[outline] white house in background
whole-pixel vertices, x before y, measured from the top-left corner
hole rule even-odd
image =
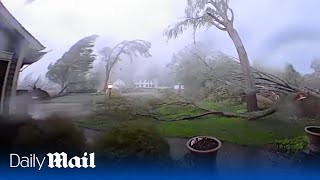
[[[174,85],[173,89],[177,90],[181,89],[179,90],[184,90],[184,85]]]
[[[137,80],[134,80],[134,84],[135,88],[148,88],[146,89],[158,88],[158,83],[157,79],[148,79],[150,80],[143,78],[137,78]]]
[[[126,86],[126,84],[121,80],[120,79],[116,80],[113,84],[113,88],[118,89],[125,88]]]

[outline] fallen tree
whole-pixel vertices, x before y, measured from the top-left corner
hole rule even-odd
[[[269,90],[270,92],[279,93],[287,95],[296,93],[301,92],[305,92],[310,95],[320,98],[320,94],[319,91],[313,89],[306,86],[298,87],[285,80],[270,73],[259,70],[253,67],[250,67],[253,73],[253,77],[255,81],[255,85],[258,92],[262,90]],[[217,81],[227,86],[230,85],[235,85],[240,87],[244,90],[244,78],[241,71],[240,60],[234,57],[225,55],[227,58],[234,59],[230,65],[234,71],[230,72],[231,81],[229,77],[220,76],[213,71],[217,70],[209,64],[207,59],[195,52],[192,53],[197,60],[202,63],[209,69],[210,73],[209,75],[211,80]]]
[[[172,101],[176,101],[178,102],[164,103],[156,105],[152,108],[146,109],[142,112],[137,112],[132,115],[136,116],[140,116],[152,118],[156,120],[169,122],[187,120],[195,120],[207,116],[214,116],[233,117],[251,120],[256,120],[273,114],[287,107],[288,103],[294,105],[294,111],[296,107],[300,107],[304,105],[304,101],[307,97],[320,99],[320,94],[318,91],[303,85],[299,86],[292,84],[288,81],[281,78],[275,75],[258,69],[253,67],[250,67],[253,73],[254,82],[257,90],[257,99],[267,103],[270,105],[266,109],[262,109],[252,112],[240,113],[219,111],[214,109],[205,109],[198,106],[191,101],[179,100],[178,101],[176,95]],[[206,69],[200,71],[202,76],[206,78],[207,81],[210,81],[215,85],[211,86],[217,90],[221,88],[228,87],[231,89],[235,87],[240,89],[244,94],[244,80],[240,64],[238,59],[227,55],[208,58],[200,55],[197,51],[195,52],[191,50],[191,54],[195,59],[204,64]],[[191,106],[195,107],[197,114],[192,111],[181,116],[175,116],[180,114],[173,111],[173,114],[165,114],[157,112],[159,108],[170,105],[187,106]],[[222,63],[227,63],[228,69],[224,71],[221,71],[221,67],[217,61],[223,59]],[[268,92],[267,96],[264,96],[263,92]],[[245,96],[240,93],[236,96]],[[282,97],[284,97],[285,101],[283,104]],[[298,95],[303,97],[296,98]],[[319,101],[319,108],[320,106],[320,100]],[[166,116],[168,115],[174,115],[172,116]]]
[[[75,82],[66,84],[57,94],[51,95],[45,90],[44,91],[43,87],[38,87],[37,84],[39,82],[40,78],[38,77],[36,81],[31,85],[28,86],[31,87],[36,97],[41,100],[47,100],[56,98],[65,96],[69,94],[70,93],[64,91],[71,85],[74,85],[84,83],[87,81],[81,82]]]
[[[304,92],[309,95],[319,98],[320,98],[320,94],[318,91],[306,86],[300,87],[298,87],[285,80],[282,79],[272,74],[265,72],[259,70],[253,67],[251,67],[252,70],[254,75],[255,83],[259,90],[262,88],[266,88],[271,91],[277,92],[278,93],[282,93],[286,95],[300,92]],[[243,81],[241,74],[237,73],[239,74],[233,72],[233,74],[231,74],[241,82]],[[236,64],[238,64],[238,59],[230,56],[230,57],[234,59]]]
[[[241,118],[249,120],[256,120],[273,114],[279,110],[281,106],[279,102],[279,98],[278,93],[286,96],[291,95],[297,95],[300,97],[292,96],[291,103],[295,103],[303,100],[310,96],[311,97],[320,99],[320,95],[318,91],[312,89],[306,86],[300,87],[295,86],[284,80],[272,74],[258,70],[252,67],[251,67],[254,74],[254,78],[256,81],[256,86],[258,91],[266,90],[271,92],[275,97],[274,105],[269,108],[262,110],[251,112],[242,113],[238,113],[218,111],[210,109],[205,109],[200,107],[195,103],[187,101],[181,101],[170,103],[164,103],[156,106],[150,109],[145,112],[137,112],[134,116],[142,116],[152,118],[159,121],[163,121],[170,122],[174,121],[191,120],[195,120],[199,118],[212,115],[227,117],[233,118],[231,117]],[[163,114],[156,112],[157,109],[166,105],[170,105],[191,106],[195,107],[199,112],[198,114],[194,115],[185,115],[173,118],[166,118]],[[233,77],[233,81],[229,81],[218,75],[213,73],[214,74],[210,77],[220,82],[225,85],[229,85],[235,83],[240,86],[242,84],[243,79],[240,71],[237,71],[237,73],[233,72],[231,74]],[[198,59],[205,63],[208,68],[212,71],[214,71],[213,67],[210,67],[208,63],[202,58],[198,55],[195,54]],[[236,70],[238,66],[236,60],[234,69]]]
[[[38,99],[42,99],[44,100],[49,99],[51,98],[50,94],[46,91],[41,88],[43,87],[38,88],[40,87],[37,87],[37,83],[39,82],[40,78],[39,76],[36,81],[32,84],[34,85],[29,85],[29,87],[31,87],[35,95]]]

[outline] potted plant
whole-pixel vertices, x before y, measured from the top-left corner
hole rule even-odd
[[[308,148],[311,152],[316,153],[320,153],[320,126],[307,126],[309,127],[305,127],[305,130],[307,134],[308,138]]]
[[[216,166],[216,158],[218,151],[221,147],[221,141],[216,138],[207,136],[198,136],[190,139],[188,141],[186,145],[190,152],[192,166],[196,167],[205,168],[211,168]]]

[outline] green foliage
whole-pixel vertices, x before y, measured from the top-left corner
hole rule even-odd
[[[239,64],[229,57],[221,53],[210,52],[210,50],[207,50],[205,46],[197,44],[199,45],[193,45],[187,46],[174,55],[172,61],[168,66],[175,72],[176,80],[182,83],[185,87],[184,94],[189,98],[195,98],[208,99],[217,102],[228,99],[233,101],[237,103],[242,103],[243,101],[242,95],[243,91],[243,82],[230,73],[238,73],[241,78],[242,74],[242,71]]]
[[[314,71],[317,77],[320,78],[320,58],[314,58],[311,63],[311,67]]]
[[[96,142],[96,151],[99,156],[104,157],[108,159],[120,161],[144,161],[151,162],[164,160],[169,157],[169,146],[166,141],[158,132],[156,128],[144,125],[132,124],[125,124],[114,128],[108,133],[100,137]]]
[[[205,88],[202,88],[207,90],[204,95],[203,98],[204,99],[207,101],[209,101],[219,103],[227,102],[231,104],[243,104],[244,102],[244,95],[240,93],[243,91],[240,89],[237,90],[236,88],[232,89],[232,86],[222,86],[217,88],[215,87],[206,86]]]
[[[164,33],[169,39],[176,38],[189,28],[193,28],[194,36],[197,30],[204,27],[208,29],[213,26],[221,30],[226,30],[225,22],[233,23],[233,10],[232,12],[228,5],[228,0],[214,0],[210,1],[206,0],[188,0],[186,9],[185,7],[185,12],[186,18],[179,22],[170,26],[166,29]],[[227,16],[231,14],[232,15],[231,19]]]
[[[293,153],[301,151],[305,149],[307,145],[307,137],[305,136],[299,136],[299,137],[284,139],[275,141],[275,145],[276,144],[279,151],[282,152],[289,153]]]
[[[297,71],[295,69],[292,64],[290,64],[288,63],[285,68],[284,75],[283,75],[285,80],[290,84],[298,87],[302,85],[303,83],[303,78],[301,74]]]
[[[53,115],[43,120],[35,120],[28,123],[24,126],[20,128],[17,137],[15,141],[15,147],[18,151],[45,152],[81,152],[85,145],[85,138],[83,132],[79,129],[73,123],[70,119],[61,117],[56,115]]]
[[[197,30],[204,27],[208,29],[213,26],[225,32],[227,26],[225,25],[228,23],[233,23],[234,17],[233,11],[229,7],[229,0],[214,0],[210,1],[206,0],[188,0],[187,8],[186,6],[185,11],[185,15],[186,15],[185,19],[175,24],[171,25],[166,29],[164,33],[169,39],[176,38],[189,28],[193,28],[193,35],[195,40],[195,34]]]
[[[259,146],[272,143],[276,140],[280,140],[285,138],[301,136],[305,134],[304,127],[308,125],[319,124],[317,120],[309,121],[300,119],[293,123],[289,116],[280,114],[279,113],[263,118],[258,121],[249,121],[245,119],[233,118],[228,118],[219,116],[211,115],[191,120],[168,122],[161,122],[147,117],[133,116],[129,113],[136,111],[146,113],[142,110],[147,110],[151,104],[154,107],[158,107],[157,104],[163,104],[163,101],[155,99],[148,99],[141,97],[135,99],[127,97],[117,97],[111,99],[111,106],[110,110],[104,111],[85,118],[77,123],[80,126],[104,131],[108,131],[112,128],[120,124],[125,123],[136,124],[134,123],[145,124],[153,124],[160,132],[165,137],[176,137],[187,138],[200,135],[204,135],[213,136],[225,141],[242,145]],[[159,107],[155,111],[163,117],[167,119],[175,119],[182,116],[197,115],[204,112],[195,109],[192,105],[179,104],[172,104]],[[217,103],[208,101],[197,102],[197,106],[206,109],[221,111],[241,113],[246,112],[245,104],[231,104],[228,102],[221,102]],[[177,100],[167,101],[163,99],[166,102],[177,102]]]
[[[184,85],[185,89],[184,91],[185,95],[192,98],[196,98],[200,96],[200,89],[205,86],[206,82],[210,79],[210,69],[207,68],[203,62],[199,62],[199,58],[195,56],[195,53],[204,58],[205,60],[208,56],[208,52],[204,52],[204,46],[195,45],[187,46],[174,55],[171,62],[168,66],[174,73],[176,81]]]
[[[93,53],[94,42],[95,42],[98,36],[94,35],[92,36],[86,37],[82,39],[75,44],[58,60],[53,64],[52,62],[48,67],[48,71],[46,77],[51,81],[60,85],[62,89],[67,86],[73,83],[78,83],[86,81],[89,70],[93,68],[93,63],[97,57]],[[75,86],[75,84],[72,85]]]

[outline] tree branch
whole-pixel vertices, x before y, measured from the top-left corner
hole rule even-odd
[[[60,95],[64,92],[65,88],[66,90],[68,86],[71,85],[79,84],[87,82],[88,81],[85,81],[81,82],[74,82],[66,84],[59,92],[58,95]]]
[[[195,120],[199,118],[211,115],[215,115],[220,116],[231,118],[240,118],[250,120],[255,120],[272,114],[276,112],[277,111],[277,107],[276,105],[266,110],[253,112],[240,114],[238,113],[226,112],[213,110],[209,110],[201,107],[192,102],[185,102],[177,101],[179,102],[165,103],[159,104],[155,107],[153,107],[150,112],[150,110],[147,111],[147,113],[136,112],[133,116],[139,116],[148,117],[157,120],[157,121],[170,122],[189,120]],[[168,106],[170,105],[193,106],[195,110],[203,112],[196,115],[184,115],[171,119],[165,118],[165,114],[162,114],[155,111],[155,110],[164,106]]]
[[[214,26],[220,30],[225,31],[227,31],[227,29],[224,23],[220,20],[218,19],[220,18],[218,18],[212,14],[208,12],[207,13],[208,15],[214,19],[215,20],[211,22]]]
[[[196,53],[192,52],[192,54],[198,58],[202,63],[212,71],[213,74],[215,70],[199,55]],[[231,83],[222,79],[222,78],[217,75],[210,74],[220,82],[226,85],[230,85]]]
[[[207,16],[208,15],[212,18],[218,23],[224,26],[225,26],[223,21],[222,21],[217,17],[211,13],[209,12],[207,12]]]
[[[228,8],[231,13],[231,17],[229,21],[229,22],[233,24],[234,20],[234,11],[230,8]]]

